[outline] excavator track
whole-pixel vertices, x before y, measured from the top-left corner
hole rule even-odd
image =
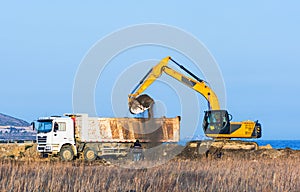
[[[199,154],[208,153],[208,151],[212,151],[231,150],[258,150],[259,148],[258,144],[255,142],[251,141],[231,140],[224,140],[226,139],[221,140],[215,139],[217,140],[207,140],[191,141],[187,144],[187,148],[194,151],[194,153]]]

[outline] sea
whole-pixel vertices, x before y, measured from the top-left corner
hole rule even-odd
[[[289,148],[295,150],[300,150],[300,140],[243,140],[246,141],[251,141],[255,142],[260,146],[264,146],[268,144],[269,144],[275,149],[282,149]],[[189,140],[182,140],[178,143],[181,145],[185,145],[188,141]],[[198,140],[200,139],[196,139],[194,140]]]
[[[300,150],[300,140],[252,140],[255,141],[260,146],[264,146],[268,144],[270,144],[273,148],[278,149],[283,149],[288,148],[296,150]]]

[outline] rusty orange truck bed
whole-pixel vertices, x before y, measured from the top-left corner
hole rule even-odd
[[[86,115],[79,116],[81,117],[76,117],[75,124],[75,136],[78,141],[83,142],[134,142],[137,138],[142,142],[179,142],[180,132],[180,117],[170,118],[153,118],[149,119],[141,118],[112,118],[90,117]]]

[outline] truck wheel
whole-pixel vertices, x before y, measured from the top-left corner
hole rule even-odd
[[[71,147],[69,146],[65,146],[67,147],[62,147],[62,149],[60,151],[60,156],[63,161],[69,161],[73,160],[74,156],[74,153]]]
[[[90,148],[86,148],[84,151],[84,159],[87,161],[92,161],[96,160],[97,156],[97,155],[94,149]]]

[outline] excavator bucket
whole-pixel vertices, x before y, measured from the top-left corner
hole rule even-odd
[[[128,104],[129,106],[129,111],[133,114],[138,114],[143,112],[150,108],[151,108],[154,103],[154,101],[151,97],[146,94],[144,94],[134,98],[130,98],[130,100]]]

